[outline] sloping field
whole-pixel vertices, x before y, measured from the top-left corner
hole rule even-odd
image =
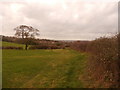
[[[20,47],[24,47],[24,45],[22,44],[12,43],[10,42],[0,41],[0,48],[2,46],[6,47],[11,46]]]
[[[71,50],[66,50],[68,49],[61,50],[63,49],[59,50],[19,50],[3,50],[3,88],[43,88],[79,88],[84,87],[84,85],[81,80],[80,77],[81,74],[82,76],[85,67],[86,59],[85,61],[86,56],[83,54],[79,54],[81,53]]]

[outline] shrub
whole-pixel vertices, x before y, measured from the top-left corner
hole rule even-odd
[[[28,48],[30,49],[47,49],[49,48],[45,45],[34,45],[30,47]]]
[[[120,76],[119,75],[119,68],[118,61],[119,63],[118,52],[118,40],[116,36],[115,36],[111,38],[109,38],[103,37],[95,40],[91,42],[90,43],[87,48],[87,52],[88,51],[90,55],[88,64],[89,68],[89,72],[91,72],[91,78],[94,79],[95,83],[96,88],[97,87],[100,87],[100,85],[104,87],[118,87],[119,83],[118,80]]]
[[[16,47],[12,46],[8,46],[6,47],[0,47],[0,49],[19,49],[20,50],[24,48],[20,47]]]
[[[62,49],[64,48],[56,45],[49,45],[45,44],[47,45],[42,44],[44,45],[34,45],[29,48],[30,49]]]
[[[96,87],[112,87],[112,88],[116,87],[120,87],[120,59],[119,61],[120,57],[120,34],[117,35],[113,37],[107,38],[109,37],[102,37],[92,41],[88,42],[79,41],[73,42],[71,43],[70,47],[75,50],[83,52],[88,52],[86,53],[90,56],[88,56],[88,63],[87,67],[88,66],[87,70],[88,74],[89,77],[86,79],[91,80],[92,80],[93,84],[89,86]]]
[[[78,51],[85,52],[87,47],[89,43],[89,41],[74,41],[76,42],[72,42],[70,46],[71,48]]]

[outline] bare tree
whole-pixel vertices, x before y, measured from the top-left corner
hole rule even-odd
[[[40,34],[39,35],[39,30],[34,28],[30,26],[25,25],[21,25],[13,29],[16,31],[15,36],[19,38],[22,38],[22,42],[25,44],[25,48],[27,51],[28,46],[30,43],[32,39],[30,38],[35,38],[35,36],[39,36]]]

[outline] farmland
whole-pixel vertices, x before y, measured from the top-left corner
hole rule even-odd
[[[2,82],[3,88],[84,88],[82,87],[89,88],[98,87],[100,88],[119,87],[119,69],[120,71],[119,64],[119,59],[118,54],[119,56],[118,49],[118,43],[119,33],[118,35],[110,38],[106,37],[104,37],[88,42],[75,41],[71,43],[67,43],[68,47],[63,48],[63,49],[59,48],[53,49],[54,48],[49,48],[50,47],[47,43],[46,45],[48,48],[43,47],[41,49],[40,43],[38,46],[34,45],[32,45],[36,48],[30,48],[32,49],[25,50],[25,48],[19,50],[15,48],[11,49],[7,49],[5,48],[1,51],[3,52],[2,63],[3,68],[2,69],[2,78]],[[1,47],[6,47],[10,46],[15,47],[22,47],[25,45],[16,43],[3,42],[3,46]]]
[[[24,45],[22,44],[20,44],[9,42],[2,41],[2,45],[0,40],[0,45],[1,45],[5,47],[12,46],[23,47],[24,49]]]
[[[2,56],[3,64],[3,88],[80,88],[84,87],[84,84],[81,79],[80,76],[83,75],[84,70],[86,66],[86,55],[73,50],[65,49],[58,49],[54,50],[14,50],[3,50],[3,58]]]

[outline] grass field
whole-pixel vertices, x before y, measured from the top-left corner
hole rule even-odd
[[[80,75],[82,75],[85,67],[86,59],[85,60],[86,56],[84,54],[80,54],[79,52],[71,50],[63,49],[65,50],[60,49],[58,50],[18,50],[3,50],[3,88],[79,88],[84,87],[84,82],[83,84],[80,78]]]
[[[5,41],[3,41],[2,42],[0,41],[0,46],[8,47],[9,46],[23,47],[24,48],[25,46],[23,44],[11,43],[11,42],[5,42]],[[2,44],[1,43],[2,43]]]

